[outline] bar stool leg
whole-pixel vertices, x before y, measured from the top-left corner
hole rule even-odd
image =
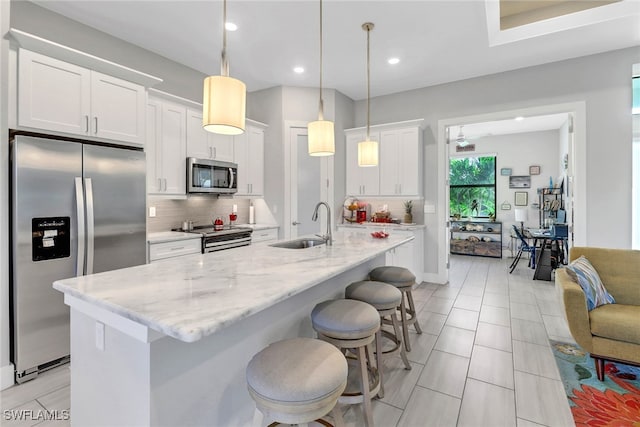
[[[365,425],[368,427],[373,427],[372,407],[370,391],[369,386],[369,378],[367,366],[367,352],[365,349],[366,346],[361,346],[357,348],[358,352],[358,357],[360,361],[361,375],[361,380],[363,399],[363,404],[365,420]]]
[[[412,322],[418,334],[422,334],[422,331],[418,322],[418,320],[416,316],[416,309],[411,290],[407,294],[409,305],[409,311],[412,317]]]
[[[376,358],[376,365],[379,377],[380,383],[380,387],[379,391],[377,395],[380,399],[384,398],[384,385],[383,378],[382,355],[383,357],[382,348],[382,327],[376,333],[375,341],[376,343],[376,352],[375,350]]]
[[[344,421],[341,410],[338,403],[337,402],[331,413],[332,415],[334,427],[343,427],[345,426]]]
[[[408,331],[407,317],[407,313],[405,303],[405,292],[402,292],[402,297],[401,301],[400,310],[402,329],[402,333],[405,347],[407,352],[411,352],[411,348]]]
[[[395,313],[390,315],[395,336],[400,340],[401,339],[400,326],[396,315]],[[398,345],[400,346],[400,351],[401,357],[405,366],[405,369],[409,370],[413,368],[412,367],[409,362],[407,357],[404,343],[400,342]],[[381,388],[382,390],[382,385]]]

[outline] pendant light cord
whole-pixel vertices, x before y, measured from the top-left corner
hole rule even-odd
[[[370,32],[374,25],[373,23],[366,23],[361,26],[367,33],[367,117],[366,140],[369,141],[370,139]]]
[[[226,20],[227,22],[227,4],[226,0],[223,0],[223,21],[222,25],[223,31],[223,43],[221,59],[221,75],[227,77],[229,76],[229,66],[226,53],[227,43]]]
[[[323,2],[324,1],[320,0],[320,59],[320,71],[319,94],[319,108],[318,121],[324,121],[323,101],[322,92],[323,70]]]

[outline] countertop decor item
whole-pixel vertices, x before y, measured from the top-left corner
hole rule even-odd
[[[409,224],[413,222],[412,214],[412,210],[413,204],[412,200],[408,200],[403,203],[405,211],[403,222]]]

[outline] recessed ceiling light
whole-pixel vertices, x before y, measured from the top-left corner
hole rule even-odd
[[[400,59],[395,57],[388,59],[388,63],[392,65],[398,64],[400,61]]]
[[[517,117],[516,116],[514,120],[519,121],[523,121],[524,119],[524,117],[520,116]]]
[[[299,66],[298,66],[294,68],[293,71],[298,74],[304,73],[305,69],[303,67]]]
[[[236,31],[238,28],[239,27],[235,24],[231,22],[226,22],[225,25],[226,30],[231,31]]]

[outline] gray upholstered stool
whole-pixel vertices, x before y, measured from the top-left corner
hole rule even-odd
[[[380,326],[380,318],[376,308],[366,303],[354,300],[342,299],[325,301],[315,306],[311,314],[312,324],[317,333],[319,338],[332,344],[344,351],[349,350],[354,354],[347,357],[350,365],[350,380],[346,389],[338,401],[347,404],[363,403],[366,426],[373,427],[371,400],[379,391],[380,383],[378,367],[374,365],[370,347]],[[359,376],[357,381],[351,376],[359,370]],[[353,383],[358,385],[351,387]]]
[[[359,281],[348,286],[345,291],[345,297],[365,302],[373,306],[378,311],[381,321],[392,325],[394,333],[380,328],[376,334],[376,353],[377,365],[379,369],[380,381],[381,385],[378,395],[382,399],[384,396],[383,365],[383,358],[395,355],[399,353],[405,365],[405,369],[410,370],[411,366],[407,358],[404,346],[402,342],[402,336],[396,314],[396,308],[400,305],[402,297],[401,291],[394,286],[386,283],[374,281]],[[394,348],[384,351],[382,349],[382,335],[390,340],[394,343]]]
[[[336,403],[347,385],[348,366],[344,355],[331,344],[313,338],[294,338],[273,343],[255,355],[247,366],[246,374],[249,392],[265,419],[281,423],[296,424],[304,424],[322,417],[332,412],[336,426],[343,426],[342,414]]]
[[[414,326],[418,334],[423,333],[417,320],[415,305],[412,294],[412,289],[415,282],[415,276],[406,268],[394,266],[383,266],[373,269],[369,274],[370,280],[383,282],[391,284],[397,287],[402,292],[402,298],[400,307],[401,321],[406,351],[411,351],[408,329],[410,325]]]

